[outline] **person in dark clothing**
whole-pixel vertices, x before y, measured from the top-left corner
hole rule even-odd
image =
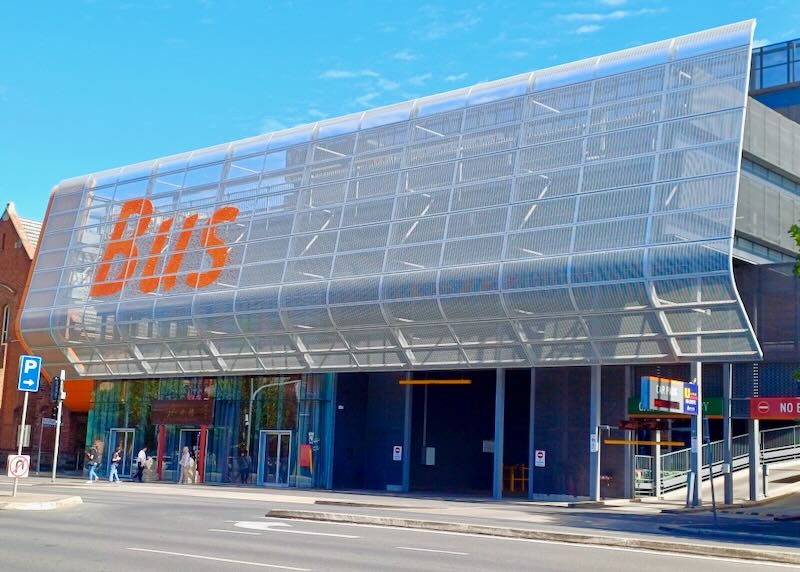
[[[252,462],[250,457],[247,453],[243,451],[240,455],[238,462],[239,467],[240,479],[242,485],[248,484],[251,470],[251,466]]]

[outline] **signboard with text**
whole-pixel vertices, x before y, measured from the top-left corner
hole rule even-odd
[[[635,397],[628,398],[627,409],[630,418],[645,417],[656,417],[662,419],[688,419],[689,415],[676,413],[662,412],[651,409],[643,408],[640,399]],[[712,418],[722,418],[723,414],[723,400],[719,397],[704,397],[702,401],[703,415]]]
[[[765,398],[750,398],[750,417],[753,419],[780,420],[793,420],[800,419],[800,397],[769,397]]]
[[[641,381],[641,404],[642,408],[654,411],[689,415],[697,415],[699,410],[698,403],[698,386],[692,383],[653,376],[642,376]]]

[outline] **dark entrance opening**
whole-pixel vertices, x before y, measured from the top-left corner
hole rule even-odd
[[[410,489],[418,491],[431,491],[483,495],[490,494],[492,486],[494,431],[495,370],[480,371],[414,372],[413,380],[440,380],[467,379],[472,382],[468,385],[441,385],[437,384],[413,386],[412,427],[410,458]]]

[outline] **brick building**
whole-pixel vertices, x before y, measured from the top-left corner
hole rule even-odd
[[[14,203],[8,203],[0,219],[0,352],[0,463],[4,466],[7,453],[15,452],[23,399],[17,387],[19,356],[27,352],[17,333],[16,322],[25,285],[41,231],[41,222],[22,218],[17,214]],[[42,380],[40,392],[31,396],[26,423],[31,427],[29,441],[24,453],[31,454],[34,469],[41,449],[42,469],[50,468],[54,441],[54,427],[42,427],[42,419],[51,417],[50,385],[49,378]],[[68,405],[64,411],[62,428],[60,466],[65,469],[73,469],[80,460],[76,450],[82,445],[85,432],[85,415],[71,413]]]

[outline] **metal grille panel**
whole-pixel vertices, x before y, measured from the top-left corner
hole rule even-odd
[[[737,295],[731,271],[731,254],[752,22],[746,22],[406,103],[62,182],[54,192],[20,324],[31,349],[76,376],[106,377],[237,371],[411,369],[757,359],[761,352]],[[117,222],[124,205],[145,198],[153,213],[140,206],[118,237]],[[122,285],[114,292],[90,295],[92,285],[118,277]],[[105,272],[100,262],[114,238],[122,241]],[[202,286],[197,278],[214,272],[220,255],[225,266]],[[221,209],[235,207],[237,215],[217,221]],[[147,230],[131,240],[137,223]]]

